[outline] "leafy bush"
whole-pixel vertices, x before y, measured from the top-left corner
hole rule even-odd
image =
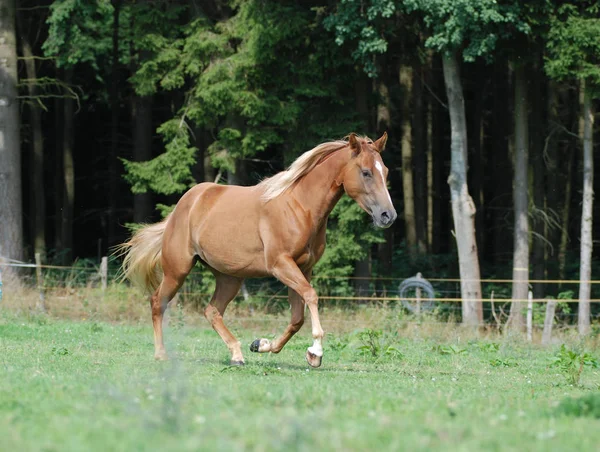
[[[600,366],[595,357],[586,352],[579,352],[569,349],[563,344],[560,349],[560,350],[551,360],[551,365],[559,367],[569,384],[578,385],[580,380],[581,375],[585,367],[592,368],[597,368]]]

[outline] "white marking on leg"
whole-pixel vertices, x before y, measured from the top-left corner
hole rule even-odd
[[[315,338],[312,346],[308,348],[309,352],[316,356],[321,357],[323,356],[323,349],[321,343],[321,339],[319,338]]]

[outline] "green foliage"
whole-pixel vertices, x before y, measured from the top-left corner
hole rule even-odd
[[[490,353],[494,353],[498,352],[500,348],[500,344],[495,342],[482,342],[478,343],[478,345],[481,350]]]
[[[165,91],[183,91],[187,94],[172,124],[159,129],[166,144],[166,152],[150,162],[125,162],[127,178],[136,193],[152,190],[161,193],[175,193],[184,191],[191,181],[190,167],[194,162],[194,142],[190,141],[189,130],[198,128],[213,131],[214,142],[206,144],[214,166],[234,173],[237,162],[278,146],[287,162],[321,141],[345,135],[357,124],[355,113],[344,105],[341,100],[349,90],[343,85],[352,83],[351,72],[334,70],[346,63],[326,45],[330,38],[323,31],[319,12],[296,3],[252,0],[243,2],[232,2],[232,14],[215,21],[200,13],[181,24],[184,19],[180,9],[163,18],[172,26],[163,25],[150,32],[146,32],[139,47],[145,51],[136,72],[130,79],[139,94],[150,95]],[[293,58],[281,57],[293,54]],[[327,108],[315,108],[317,104]]]
[[[399,349],[391,345],[390,338],[387,334],[385,334],[380,330],[374,330],[367,327],[365,330],[359,331],[356,335],[361,345],[358,346],[358,349],[362,355],[375,359],[383,357],[389,357],[401,359],[403,356]]]
[[[373,78],[377,76],[378,70],[375,57],[385,54],[389,48],[388,40],[394,35],[395,27],[390,25],[390,20],[396,11],[396,2],[389,0],[346,0],[337,4],[335,12],[324,19],[324,25],[326,29],[335,31],[335,42],[340,46],[349,42],[353,44],[352,56],[355,61],[360,64],[368,76]]]
[[[327,335],[327,344],[328,348],[335,352],[339,352],[343,350],[348,346],[349,342],[346,336],[340,335]]]
[[[565,377],[568,383],[574,385],[578,385],[584,368],[599,368],[600,365],[596,358],[587,352],[579,352],[568,348],[563,344],[558,352],[551,360],[551,365],[558,367]]]
[[[530,28],[521,15],[520,2],[515,1],[501,2],[494,0],[483,0],[475,2],[468,0],[404,0],[403,4],[408,12],[418,11],[423,15],[424,21],[431,32],[431,36],[426,41],[426,46],[434,49],[439,52],[450,52],[461,51],[464,61],[473,61],[478,57],[491,56],[497,45],[498,41],[511,37],[515,34],[529,34]]]
[[[442,355],[462,355],[467,354],[467,350],[456,345],[451,344],[447,345],[443,344],[444,345],[438,345],[433,347],[431,350],[437,352]]]
[[[67,348],[63,347],[52,347],[51,353],[56,356],[66,356],[70,354],[70,352]]]
[[[373,244],[385,242],[381,230],[376,230],[372,224],[369,216],[349,196],[343,196],[330,215],[330,224],[327,235],[327,247],[323,256],[314,269],[314,275],[336,279],[315,279],[315,286],[320,294],[334,294],[339,295],[351,293],[350,283],[347,277],[352,275],[355,262],[366,257],[367,253],[367,247]]]
[[[548,56],[546,57],[545,68],[549,77],[558,80],[578,79],[587,81],[593,86],[600,87],[600,39],[600,20],[598,16],[600,9],[598,2],[579,2],[565,4],[559,7],[556,15],[551,18],[550,29],[547,42]]]
[[[196,148],[190,145],[189,132],[185,123],[185,118],[177,118],[166,122],[157,131],[163,135],[166,142],[166,152],[148,162],[133,162],[122,159],[124,165],[127,172],[125,179],[132,184],[132,192],[137,193],[144,193],[149,190],[166,195],[183,192],[194,184],[191,168],[195,161]]]
[[[574,301],[575,293],[575,291],[573,290],[567,290],[559,293],[557,299],[560,300],[570,301]]]
[[[514,360],[505,358],[495,358],[491,360],[490,361],[490,365],[493,367],[517,367],[518,363]]]
[[[50,5],[50,15],[47,20],[49,26],[48,37],[42,46],[46,55],[54,57],[57,66],[70,68],[80,64],[88,64],[97,70],[102,65],[101,60],[109,55],[112,49],[112,36],[111,28],[113,21],[113,7],[110,0],[57,0]]]
[[[581,417],[590,417],[600,419],[600,393],[592,393],[579,397],[570,397],[563,399],[556,409],[556,413],[568,416]]]

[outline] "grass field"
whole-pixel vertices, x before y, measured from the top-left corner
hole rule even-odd
[[[172,359],[167,362],[154,362],[150,322],[128,324],[66,320],[0,311],[0,450],[36,451],[255,450],[528,450],[598,450],[600,439],[598,418],[558,414],[557,405],[566,398],[598,394],[600,379],[599,369],[584,368],[579,385],[570,385],[561,369],[548,365],[560,346],[545,349],[510,338],[475,339],[459,329],[437,334],[432,330],[397,331],[389,324],[379,330],[327,335],[323,367],[310,370],[304,360],[305,349],[311,342],[309,325],[278,355],[258,355],[245,351],[246,367],[228,368],[229,352],[212,330],[172,318],[165,334]],[[244,344],[244,351],[256,336],[268,337],[283,326],[281,322],[258,324],[234,322],[232,328]],[[324,319],[323,324],[330,331],[336,329]]]

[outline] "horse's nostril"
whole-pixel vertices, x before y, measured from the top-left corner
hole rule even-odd
[[[389,222],[390,218],[389,212],[385,211],[383,213],[382,211],[381,218],[384,223],[385,223]]]

